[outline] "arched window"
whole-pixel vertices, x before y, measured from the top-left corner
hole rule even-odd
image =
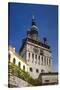
[[[18,63],[18,67],[20,68],[21,67],[21,63],[19,61]]]
[[[31,66],[30,69],[31,73],[33,70]]]
[[[13,64],[17,63],[16,62],[16,59],[14,57],[13,59]]]
[[[40,70],[36,69],[36,72],[39,73],[39,71]]]
[[[23,65],[23,69],[25,72],[25,65]]]
[[[9,54],[8,53],[8,59],[10,63],[10,61],[11,55]]]

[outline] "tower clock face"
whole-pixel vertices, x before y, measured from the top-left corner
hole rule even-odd
[[[39,52],[38,48],[35,48],[34,46],[33,50],[36,54],[37,53]]]
[[[39,53],[40,51],[40,49],[38,47],[30,45],[28,45],[28,50],[31,51],[35,53]]]

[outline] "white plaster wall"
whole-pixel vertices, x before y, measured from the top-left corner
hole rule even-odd
[[[28,71],[28,65],[25,64],[24,61],[23,61],[19,58],[11,51],[8,52],[12,55],[11,56],[10,62],[13,63],[13,58],[17,59],[16,60],[16,65],[18,66],[19,61],[21,64],[21,69],[23,69],[23,64],[25,67],[25,71]]]
[[[42,63],[40,52],[39,54],[37,54],[37,63],[34,62],[36,61],[35,57],[36,53],[33,52],[33,46],[31,47],[31,45],[27,45],[27,51],[26,51],[26,60],[27,60],[27,63],[29,65],[29,70],[31,66],[33,70],[33,72],[32,72],[30,70],[28,71],[33,78],[38,78],[39,74],[40,74],[42,69],[44,70],[44,72],[51,72],[52,68],[51,68],[51,65],[47,65],[47,60],[46,60],[46,65],[44,64],[44,57],[43,57],[43,65],[41,63]],[[43,52],[46,53],[46,54],[43,55],[50,57],[52,55],[48,51]],[[32,53],[34,53],[34,61],[32,62]],[[38,56],[40,55],[40,65],[38,63],[39,60],[38,60]],[[39,73],[36,73],[36,69],[38,69],[39,70]],[[30,59],[29,59],[28,54],[30,52]],[[30,47],[31,47],[31,48]]]

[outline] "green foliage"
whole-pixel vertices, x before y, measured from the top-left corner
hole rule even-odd
[[[30,76],[28,72],[26,72],[23,70],[22,70],[17,66],[15,64],[9,63],[8,66],[8,70],[10,74],[11,72],[11,74],[16,76],[24,80],[33,85],[37,86],[41,84],[42,83],[38,80],[40,79],[34,79]]]

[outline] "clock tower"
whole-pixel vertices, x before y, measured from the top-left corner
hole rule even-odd
[[[28,71],[30,75],[34,78],[38,78],[40,73],[47,73],[51,72],[52,68],[51,66],[52,66],[51,52],[50,47],[47,42],[47,40],[48,39],[44,38],[44,42],[39,41],[38,34],[38,27],[36,25],[35,19],[33,15],[32,19],[32,23],[31,27],[29,31],[27,31],[27,37],[23,39],[23,42],[21,47],[19,51],[19,53],[26,61],[29,67]]]

